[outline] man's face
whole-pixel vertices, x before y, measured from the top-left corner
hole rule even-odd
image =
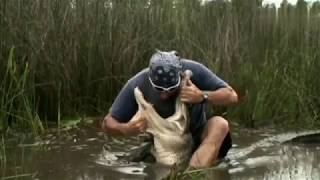
[[[151,85],[155,91],[159,94],[161,100],[167,100],[172,97],[176,97],[178,95],[180,88],[181,77],[179,77],[179,80],[177,84],[170,87],[166,88],[159,86],[155,85],[149,77],[149,80],[151,84]]]
[[[178,95],[179,91],[180,88],[177,88],[171,91],[163,91],[159,92],[158,90],[159,95],[161,100],[167,100],[171,98],[172,97],[176,97]]]

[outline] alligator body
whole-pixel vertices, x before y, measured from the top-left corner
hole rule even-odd
[[[162,118],[156,111],[151,104],[146,101],[142,93],[137,86],[134,90],[134,94],[139,108],[138,111],[130,121],[134,121],[139,120],[142,115],[147,121],[148,125],[147,132],[153,135],[153,147],[151,152],[155,158],[157,162],[163,164],[167,165],[171,165],[175,164],[178,165],[185,164],[189,161],[192,152],[193,142],[191,134],[189,130],[189,119],[186,105],[180,101],[179,97],[177,98],[175,107],[176,109],[175,113],[171,116],[167,118]],[[187,77],[181,81],[185,83]]]

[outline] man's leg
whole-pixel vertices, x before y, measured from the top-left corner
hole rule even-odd
[[[229,126],[227,120],[219,116],[214,116],[208,120],[207,124],[202,134],[202,142],[198,148],[194,153],[190,161],[190,166],[196,168],[203,168],[211,166],[217,159],[219,154],[220,148],[225,138],[229,132]]]

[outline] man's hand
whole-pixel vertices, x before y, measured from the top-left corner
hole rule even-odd
[[[139,110],[130,121],[126,123],[120,123],[119,120],[116,119],[109,114],[105,117],[101,124],[101,130],[110,135],[135,135],[142,132],[145,132],[147,127],[147,121],[145,117]]]
[[[203,101],[203,94],[201,90],[195,85],[194,85],[190,79],[187,79],[186,85],[183,85],[181,89],[180,96],[182,102],[187,103],[199,103]]]
[[[145,117],[142,112],[138,111],[137,113],[129,122],[125,124],[124,134],[136,134],[145,132],[147,127],[147,121]]]

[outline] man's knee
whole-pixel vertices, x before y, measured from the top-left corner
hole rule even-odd
[[[228,133],[230,128],[229,129],[229,124],[227,120],[220,116],[215,116],[211,118],[210,118],[208,122],[209,129],[218,129],[222,132],[226,134]]]

